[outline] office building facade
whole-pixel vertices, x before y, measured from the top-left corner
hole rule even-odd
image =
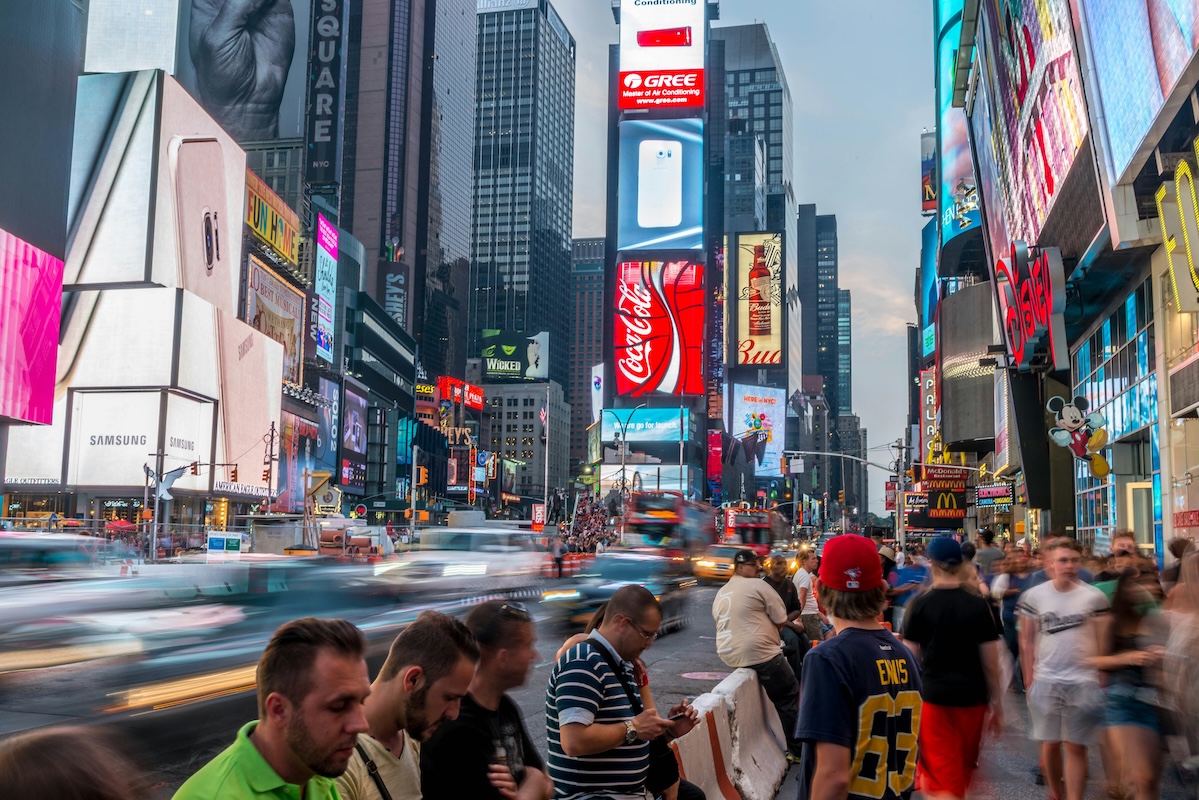
[[[549,464],[549,493],[566,488],[570,483],[569,440],[571,409],[560,384],[552,381],[546,383],[516,383],[486,384],[482,385],[490,427],[487,435],[479,439],[510,466],[512,473],[509,477],[512,493],[535,500],[545,497],[546,460],[548,452]],[[548,410],[545,414],[547,398],[547,386],[549,403]]]
[[[837,413],[841,415],[853,414],[852,391],[852,358],[851,291],[844,289],[838,289],[837,297]]]
[[[567,389],[567,399],[572,409],[570,435],[570,469],[577,470],[587,460],[588,438],[587,428],[592,424],[592,368],[603,361],[603,315],[605,238],[575,239],[572,243],[572,255],[570,297],[572,330],[570,343],[569,382]]]
[[[568,294],[571,254],[575,71],[576,43],[549,0],[533,0],[497,10],[479,8],[477,19],[476,115],[474,131],[474,163],[469,308],[467,346],[472,355],[480,353],[483,329],[550,333],[549,378],[564,386],[568,383],[570,320],[570,304],[560,300]]]

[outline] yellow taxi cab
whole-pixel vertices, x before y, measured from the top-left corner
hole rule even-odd
[[[694,576],[701,580],[725,581],[733,574],[734,566],[733,559],[738,551],[753,549],[748,547],[729,545],[711,545],[700,555],[694,558],[692,566]]]

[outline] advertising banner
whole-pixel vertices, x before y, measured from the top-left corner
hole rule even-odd
[[[456,405],[460,404],[477,411],[482,411],[484,406],[484,393],[482,388],[449,376],[439,376],[437,386],[441,401]]]
[[[953,101],[957,54],[960,43],[963,0],[937,0],[937,71],[936,78],[939,113],[936,133],[939,141],[938,200],[942,243],[966,231],[976,229],[980,226],[979,205],[967,130],[967,119],[962,109],[953,107]]]
[[[640,396],[653,393],[677,396],[703,394],[705,390],[703,371],[704,322],[705,318],[703,270],[701,265],[687,261],[672,262],[624,262],[617,265],[616,308],[613,316],[616,393],[622,396]]]
[[[621,464],[600,464],[599,489],[599,496],[604,497],[614,489],[619,491],[622,485],[626,483],[629,492],[654,491],[678,491],[681,483],[685,490],[689,487],[692,474],[691,468],[686,466],[681,471],[678,464],[661,463],[663,464],[627,464],[622,472]]]
[[[977,487],[976,506],[980,508],[989,508],[997,512],[1005,512],[1010,510],[1010,506],[1014,503],[1014,487],[1007,483],[981,485]]]
[[[783,233],[750,233],[737,236],[737,365],[782,365],[783,334],[782,277]]]
[[[142,486],[145,482],[144,466],[148,461],[153,469],[154,456],[148,455],[157,449],[161,394],[157,391],[140,392],[81,392],[76,394],[72,403],[71,442],[67,483],[79,486]],[[183,463],[164,463],[165,471],[181,467]]]
[[[922,354],[926,359],[935,353],[936,345],[936,317],[939,300],[940,284],[937,274],[937,255],[938,249],[936,220],[929,220],[922,232],[921,269],[921,315],[920,322],[922,333]]]
[[[313,0],[271,0],[244,7],[210,0],[180,0],[176,69],[176,78],[237,141],[258,141],[304,137],[309,31]]]
[[[652,250],[700,250],[703,246],[704,149],[703,121],[699,119],[668,119],[664,120],[627,120],[619,123],[619,157],[617,225],[617,249],[622,252]]]
[[[921,133],[921,210],[923,215],[928,216],[935,215],[938,207],[937,200],[939,187],[936,166],[936,131]]]
[[[246,169],[246,180],[245,224],[276,253],[294,267],[298,264],[299,238],[301,229],[299,216],[260,178],[252,170]]]
[[[482,356],[485,378],[492,382],[503,382],[533,380],[544,380],[548,378],[549,332],[528,333],[508,330],[484,329],[482,333]]]
[[[236,463],[239,467],[241,483],[265,485],[259,472],[268,452],[264,440],[273,423],[277,426],[281,409],[281,394],[283,348],[233,315],[218,310],[216,321],[219,371],[221,436],[216,463]]]
[[[782,459],[785,441],[786,393],[784,389],[734,384],[730,435],[741,442],[748,461],[756,462],[756,474],[762,476],[782,476]]]
[[[707,367],[707,412],[709,420],[724,420],[723,400],[725,367],[727,357],[726,322],[727,317],[725,276],[726,266],[727,236],[714,237],[708,280],[709,305],[711,309],[708,342]]]
[[[896,510],[897,487],[898,485],[896,481],[887,481],[885,484],[885,510],[892,511]]]
[[[604,398],[603,385],[605,365],[603,363],[592,366],[591,383],[591,397],[592,423],[599,421],[602,411]]]
[[[0,419],[48,425],[52,422],[64,263],[0,228]]]
[[[343,134],[342,115],[344,76],[343,55],[347,34],[347,0],[315,0],[308,64],[308,106],[310,110],[307,126],[306,146],[307,150],[305,178],[310,185],[337,183],[339,179],[340,142]]]
[[[339,383],[323,378],[319,378],[319,394],[322,402],[318,407],[317,439],[315,451],[316,469],[329,472],[335,475],[340,475],[340,466],[338,454],[340,424],[341,392]]]
[[[341,440],[341,486],[362,491],[365,487],[367,440],[367,400],[347,386],[344,393],[343,420]]]
[[[719,502],[723,497],[723,436],[721,430],[709,429],[707,437],[707,477],[710,494],[713,502]]]
[[[617,434],[621,434],[627,442],[679,442],[681,421],[686,442],[690,437],[690,411],[684,407],[680,415],[680,409],[660,408],[643,408],[639,409],[605,409],[602,416],[601,436],[604,442],[614,441]]]
[[[464,493],[469,490],[472,466],[471,449],[467,447],[451,447],[450,456],[447,460],[447,492]]]
[[[920,372],[921,410],[920,443],[919,460],[923,461],[927,458],[929,445],[937,433],[938,428],[937,411],[937,395],[936,372],[935,367]]]
[[[316,469],[315,455],[318,447],[319,433],[317,424],[292,413],[284,411],[281,419],[278,470],[274,488],[277,498],[271,505],[270,511],[284,513],[299,513],[304,511],[304,475]]]
[[[981,81],[987,84],[993,130],[991,141],[998,173],[998,197],[1004,200],[1004,216],[1009,237],[1035,244],[1090,126],[1074,44],[1069,0],[1047,0],[1000,7],[995,0],[983,1],[979,27]],[[998,210],[987,208],[992,218]],[[1014,51],[1011,42],[1021,43]]]
[[[705,103],[704,85],[706,10],[706,0],[677,0],[649,2],[645,0],[620,0],[620,64],[618,105],[620,109],[669,108],[703,108]]]
[[[1165,103],[1189,91],[1195,79],[1181,81],[1184,70],[1193,62],[1198,39],[1196,9],[1193,3],[1149,2],[1142,0],[1105,0],[1080,4],[1094,67],[1102,114],[1097,116],[1104,124],[1115,184],[1131,180],[1149,155],[1155,142],[1148,135]]]
[[[246,319],[252,327],[284,346],[283,377],[285,382],[302,386],[303,366],[303,333],[305,301],[304,293],[281,279],[255,256],[250,255],[248,267],[248,287],[246,303]]]
[[[997,110],[994,104],[994,90],[986,80],[978,80],[975,85],[973,103],[970,114],[970,128],[976,173],[983,213],[986,217],[987,263],[992,264],[1008,250],[1010,241],[1007,226],[1007,213],[1005,200],[1000,194],[998,155],[1006,153],[1005,145],[997,140],[994,116]],[[981,49],[976,54],[976,68],[980,74],[989,74],[988,57]]]
[[[323,215],[318,213],[317,220],[315,267],[315,289],[317,296],[318,308],[317,355],[328,363],[333,363],[333,341],[336,317],[336,294],[338,251],[338,231]]]
[[[406,331],[411,330],[410,310],[412,293],[411,270],[406,263],[381,261],[378,266],[379,289],[383,307],[389,317]]]

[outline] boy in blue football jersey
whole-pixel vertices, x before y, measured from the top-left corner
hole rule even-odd
[[[798,723],[795,737],[803,742],[799,800],[891,800],[910,797],[915,779],[921,706],[921,684],[917,662],[906,648],[878,621],[886,603],[886,585],[879,555],[869,539],[844,533],[826,543],[820,570],[820,598],[837,634],[813,649],[805,658]]]

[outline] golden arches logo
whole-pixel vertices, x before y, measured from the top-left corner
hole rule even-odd
[[[938,493],[937,506],[938,509],[949,509],[958,510],[958,502],[955,493],[945,492]]]

